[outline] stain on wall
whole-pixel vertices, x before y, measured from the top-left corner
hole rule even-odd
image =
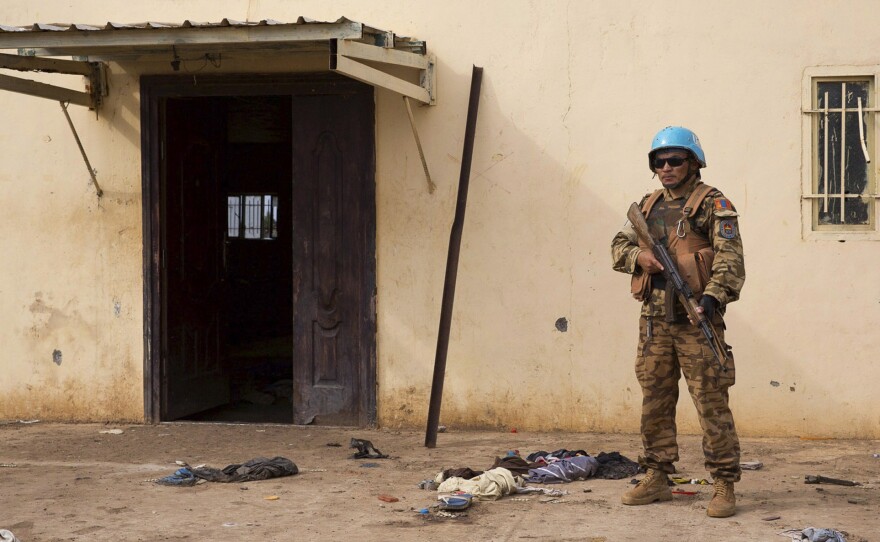
[[[44,421],[73,422],[88,422],[103,421],[143,423],[143,398],[132,378],[123,377],[118,380],[111,378],[99,385],[71,379],[62,380],[58,388],[42,385],[25,386],[22,390],[4,394],[0,398],[0,419],[40,419]]]

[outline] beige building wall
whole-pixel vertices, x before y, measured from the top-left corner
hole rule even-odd
[[[240,19],[348,18],[424,40],[438,61],[438,104],[414,110],[436,191],[429,193],[400,96],[377,90],[378,420],[382,426],[424,427],[430,388],[449,235],[454,209],[472,64],[485,69],[449,352],[441,423],[449,426],[533,430],[638,431],[641,394],[633,372],[638,306],[628,295],[628,278],[610,270],[609,242],[624,222],[627,205],[658,185],[645,165],[652,134],[668,124],[687,125],[699,134],[708,158],[704,181],[722,189],[740,211],[748,277],[741,300],[728,309],[728,337],[737,358],[737,384],[732,390],[732,407],[741,434],[880,438],[880,365],[874,363],[880,342],[873,328],[880,319],[880,287],[874,271],[880,261],[876,241],[804,240],[802,229],[802,80],[807,67],[880,65],[880,39],[869,16],[874,2],[746,2],[728,3],[680,2],[502,1],[474,2],[228,0],[121,3],[41,1],[0,6],[0,23],[14,25],[59,21],[84,23]],[[111,97],[100,113],[70,110],[106,196],[99,201],[57,102],[0,92],[3,126],[0,130],[0,366],[0,418],[143,421],[143,265],[138,73],[163,73],[169,68],[159,65],[111,65]],[[684,389],[678,422],[682,431],[699,431]],[[253,64],[230,62],[219,71],[253,70]],[[267,58],[260,69],[289,69]],[[566,333],[555,327],[558,318],[568,319]]]

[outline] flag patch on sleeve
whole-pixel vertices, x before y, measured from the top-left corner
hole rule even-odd
[[[733,206],[728,199],[723,197],[715,199],[715,211],[723,211],[728,210],[732,211],[734,210]]]

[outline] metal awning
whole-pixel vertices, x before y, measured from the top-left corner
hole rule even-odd
[[[434,62],[427,52],[425,42],[399,36],[343,17],[334,22],[323,22],[300,17],[296,22],[286,23],[269,19],[253,22],[224,19],[218,23],[186,21],[180,24],[150,22],[131,24],[107,23],[101,26],[80,24],[36,24],[29,26],[0,26],[0,50],[16,50],[17,54],[0,54],[0,68],[22,71],[36,71],[84,75],[88,80],[85,92],[0,74],[0,88],[98,109],[109,91],[106,82],[107,62],[170,61],[196,57],[209,60],[237,55],[294,55],[302,53],[325,53],[329,56],[328,69],[372,85],[388,89],[426,104],[435,103],[435,79]],[[397,76],[400,67],[405,68],[406,77]],[[386,70],[388,66],[395,67],[393,74]]]

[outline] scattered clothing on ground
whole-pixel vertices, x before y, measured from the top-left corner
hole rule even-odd
[[[229,465],[221,470],[208,467],[184,467],[179,469],[172,475],[160,479],[155,482],[162,485],[185,486],[193,486],[201,480],[226,483],[255,481],[293,475],[299,472],[297,466],[289,459],[282,457],[275,457],[271,459],[259,457],[240,464]]]
[[[298,467],[290,460],[283,457],[277,456],[271,459],[260,457],[253,459],[241,464],[232,464],[220,470],[207,467],[193,468],[192,472],[197,477],[208,481],[225,483],[255,481],[298,474]]]
[[[847,542],[846,537],[839,531],[832,529],[824,528],[820,529],[812,527],[808,527],[802,530],[793,529],[782,532],[781,535],[790,537],[793,540],[797,541],[820,542]]]
[[[563,483],[588,478],[595,474],[599,466],[597,459],[586,455],[578,455],[573,457],[569,457],[555,461],[539,468],[529,470],[528,483]]]
[[[439,485],[438,492],[443,493],[453,493],[458,491],[470,494],[479,499],[490,499],[494,500],[516,492],[518,488],[524,485],[523,479],[504,468],[499,467],[487,471],[476,477],[468,479],[457,477],[448,478]]]
[[[607,453],[601,452],[595,457],[599,465],[593,477],[603,479],[622,479],[636,475],[639,471],[640,467],[638,463],[622,455],[618,451]]]
[[[560,449],[553,452],[540,451],[527,455],[526,460],[530,463],[548,463],[563,459],[574,457],[579,455],[588,456],[587,452],[583,450],[570,451],[566,449]]]
[[[156,480],[156,483],[162,485],[179,486],[186,487],[195,485],[199,480],[194,475],[189,468],[184,467],[179,469],[171,475]]]
[[[476,471],[464,466],[463,468],[453,468],[444,470],[434,479],[438,484],[441,483],[447,479],[455,477],[469,480],[484,473],[484,471]]]
[[[0,529],[0,542],[19,542],[19,540],[11,531],[4,529]]]
[[[528,475],[529,470],[535,468],[542,466],[542,464],[536,463],[529,463],[521,457],[517,455],[508,455],[502,458],[498,457],[497,456],[491,468],[503,467],[518,475],[523,476]]]

